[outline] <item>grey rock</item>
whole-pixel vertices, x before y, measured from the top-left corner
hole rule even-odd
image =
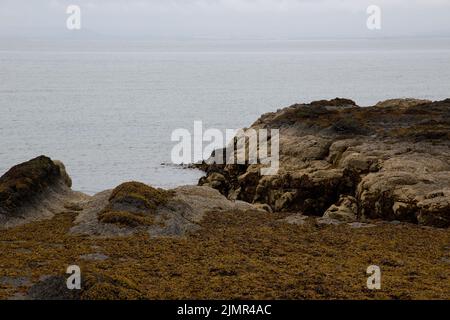
[[[0,284],[7,285],[15,287],[27,286],[31,285],[31,282],[29,277],[14,277],[2,276],[4,277],[0,277]]]
[[[84,254],[78,257],[81,258],[79,259],[94,261],[101,261],[105,260],[109,258],[110,257],[101,253],[92,253],[90,254]]]
[[[283,221],[290,224],[299,225],[303,225],[307,222],[308,218],[309,217],[299,214],[295,214],[287,217],[282,220]]]

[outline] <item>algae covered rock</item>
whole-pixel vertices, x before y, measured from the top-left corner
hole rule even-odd
[[[38,157],[13,167],[0,177],[0,226],[7,226],[19,224],[25,221],[51,216],[56,213],[64,211],[64,204],[75,200],[77,201],[88,196],[75,192],[70,189],[71,185],[71,180],[63,164],[58,161],[53,161],[49,158],[45,156]]]
[[[98,215],[98,220],[103,223],[107,223],[116,224],[120,226],[138,227],[139,226],[151,226],[154,222],[154,215],[158,206],[165,204],[173,194],[168,191],[151,187],[142,183],[133,181],[124,183],[115,188],[112,192],[108,204]]]
[[[199,224],[208,211],[217,212],[235,210],[244,212],[248,210],[257,210],[256,206],[240,201],[231,201],[214,189],[206,186],[183,186],[168,190],[158,189],[139,182],[127,182],[112,190],[107,190],[94,196],[85,203],[85,209],[75,218],[75,224],[71,229],[71,233],[106,236],[116,236],[129,235],[139,231],[147,231],[152,237],[171,236],[180,236],[200,228]]]
[[[35,200],[37,196],[43,193],[51,186],[63,181],[60,167],[53,162],[49,157],[41,156],[13,167],[0,178],[0,214],[10,215],[14,215],[20,207]]]
[[[144,210],[154,211],[158,206],[166,203],[173,193],[162,189],[157,189],[143,183],[132,181],[134,182],[127,182],[120,185],[113,190],[109,199],[109,208],[112,210],[123,210],[127,211]]]

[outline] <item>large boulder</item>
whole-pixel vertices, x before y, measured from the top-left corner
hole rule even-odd
[[[152,236],[156,237],[163,236],[180,236],[199,229],[200,224],[206,213],[212,211],[217,212],[235,210],[244,212],[248,210],[262,210],[242,201],[231,201],[214,189],[206,186],[183,186],[169,190],[157,189],[139,182],[126,182],[112,190],[107,190],[96,195],[82,203],[83,210],[76,218],[74,227],[70,228],[72,233],[105,236],[120,236],[132,234],[140,230],[148,232]]]
[[[40,156],[29,161],[17,165],[13,167],[0,177],[0,227],[6,227],[43,217],[49,217],[58,212],[64,210],[64,204],[71,199],[77,198],[82,198],[82,195],[71,190],[71,180],[67,173],[63,164],[58,161],[53,161],[49,158],[45,156]]]

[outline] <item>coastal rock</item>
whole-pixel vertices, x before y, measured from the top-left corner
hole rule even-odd
[[[172,194],[165,190],[154,188],[138,182],[127,182],[120,185],[113,190],[108,200],[108,203],[98,215],[98,220],[103,223],[115,224],[121,226],[127,227],[150,226],[155,222],[155,213],[158,207],[166,203]]]
[[[214,172],[209,175],[205,177],[204,176],[204,180],[202,184],[204,186],[208,186],[215,189],[219,190],[222,194],[226,194],[229,190],[229,186],[227,182],[225,177],[221,174],[217,172]]]
[[[450,198],[447,191],[450,184],[450,99],[433,102],[427,100],[405,99],[388,100],[371,107],[360,108],[350,100],[337,98],[329,101],[324,100],[305,104],[297,104],[262,116],[248,129],[280,129],[280,168],[277,174],[270,176],[260,175],[261,164],[237,165],[233,164],[219,165],[207,161],[201,168],[208,174],[199,181],[199,185],[206,185],[216,188],[227,197],[270,206],[273,211],[296,211],[308,215],[331,217],[351,221],[355,219],[378,219],[407,221],[429,226],[442,227],[450,226],[448,205]],[[236,144],[232,141],[226,148],[234,148]],[[217,181],[220,176],[220,183],[210,184],[211,180]]]
[[[32,300],[79,300],[81,296],[80,294],[80,290],[68,290],[66,282],[67,280],[65,276],[48,276],[44,277],[34,284],[29,288],[27,296],[24,298]]]
[[[9,227],[29,221],[52,216],[56,213],[60,212],[64,210],[64,204],[73,200],[79,200],[85,197],[83,194],[71,191],[71,180],[63,164],[59,161],[53,161],[49,158],[45,156],[41,156],[13,167],[0,178],[0,227]]]
[[[329,218],[347,222],[352,222],[356,220],[358,211],[357,201],[354,197],[350,196],[342,196],[337,203],[330,206],[324,214],[323,218]]]
[[[204,186],[184,186],[169,190],[156,189],[139,182],[127,182],[112,190],[108,190],[95,195],[83,205],[84,209],[75,220],[75,225],[71,229],[72,233],[102,236],[116,236],[129,235],[139,230],[145,230],[153,237],[168,236],[180,236],[200,228],[200,223],[207,212],[212,211],[216,212],[234,210],[245,212],[247,210],[259,210],[254,206],[242,201],[230,201],[215,189]]]
[[[262,210],[267,212],[272,213],[273,211],[269,205],[265,204],[256,203],[254,204],[253,204],[256,209]]]
[[[382,107],[380,108],[387,107],[394,107],[398,109],[405,109],[416,106],[421,104],[430,103],[432,102],[430,100],[418,99],[409,98],[405,98],[403,99],[391,99],[383,101],[380,102],[376,104],[376,107]]]
[[[437,191],[432,192],[425,196],[425,199],[418,202],[417,205],[419,209],[419,213],[417,215],[417,219],[419,224],[426,225],[430,225],[434,226],[445,227],[450,225],[450,188],[444,188],[444,189]]]
[[[47,276],[43,277],[29,288],[27,294],[23,299],[32,300],[78,300],[82,299],[89,300],[102,300],[141,299],[145,296],[139,290],[133,281],[124,277],[103,275],[95,273],[88,273],[81,278],[82,281],[80,290],[69,290],[66,283],[67,279],[65,276],[59,275]]]
[[[450,227],[449,193],[450,179],[450,99],[432,102],[426,100],[404,99],[387,100],[371,107],[360,108],[351,100],[338,98],[304,104],[297,104],[262,116],[248,129],[280,129],[280,169],[273,175],[261,175],[262,164],[229,164],[221,165],[214,162],[215,157],[228,149],[215,150],[209,160],[198,166],[206,171],[206,176],[200,179],[198,187],[182,187],[167,191],[136,182],[129,182],[91,197],[71,190],[71,180],[62,163],[43,156],[15,166],[0,178],[0,227],[9,227],[29,221],[52,216],[60,212],[69,211],[78,213],[72,232],[103,235],[120,235],[133,233],[140,228],[145,228],[153,235],[180,235],[196,228],[207,210],[263,210],[269,212],[295,212],[334,220],[377,219],[406,221],[428,226]],[[226,148],[238,146],[235,137]],[[234,150],[234,155],[242,150]]]
[[[53,163],[59,168],[60,174],[61,177],[65,185],[67,185],[69,188],[72,187],[72,180],[68,173],[67,172],[65,166],[61,161],[57,160],[53,160]]]
[[[282,220],[283,221],[290,224],[297,225],[305,225],[308,219],[308,216],[306,216],[299,214],[294,214],[287,217]]]

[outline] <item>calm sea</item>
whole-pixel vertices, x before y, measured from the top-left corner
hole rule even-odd
[[[248,126],[262,114],[295,103],[337,97],[351,98],[361,105],[370,105],[387,98],[404,97],[439,99],[450,97],[450,38],[436,39],[417,39],[306,41],[136,41],[132,42],[102,41],[59,41],[1,40],[0,45],[0,173],[4,172],[13,165],[41,154],[63,161],[73,179],[74,189],[92,193],[113,187],[126,180],[136,180],[165,188],[197,182],[200,172],[160,164],[170,162],[170,152],[174,144],[170,140],[171,132],[179,127],[193,130],[193,120],[202,120],[205,128],[234,129]]]

